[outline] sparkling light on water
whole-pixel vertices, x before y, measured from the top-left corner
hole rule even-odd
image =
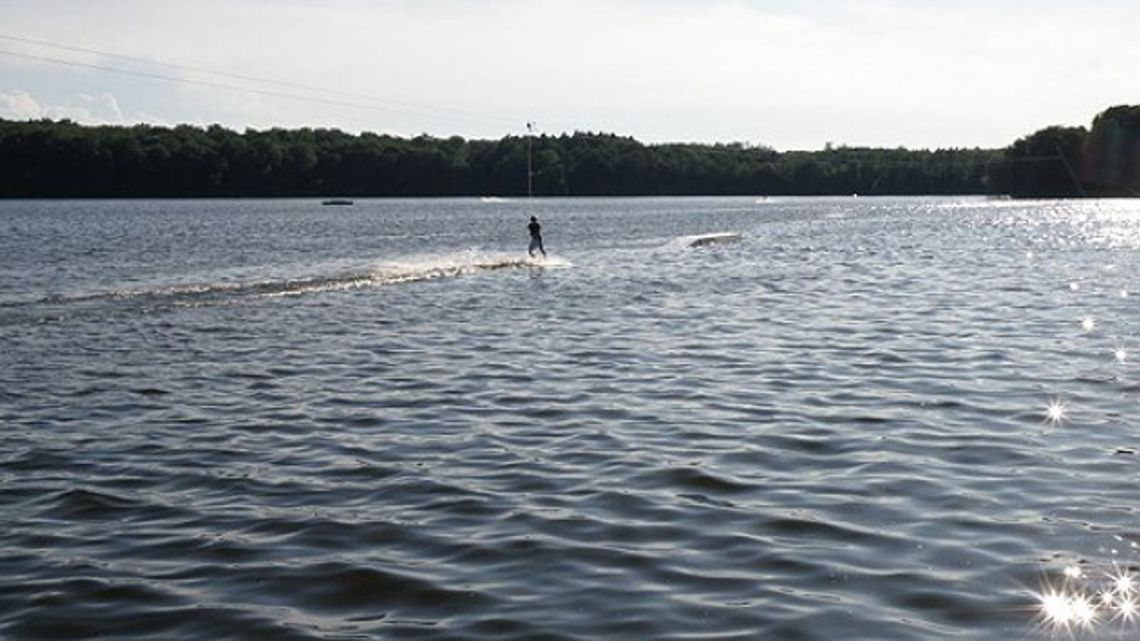
[[[1072,613],[1075,622],[1083,626],[1088,627],[1092,626],[1097,617],[1097,608],[1087,594],[1079,594],[1070,597],[1072,604]]]
[[[1114,349],[1114,357],[1118,363],[1124,363],[1127,359],[1128,354],[1126,349],[1122,346],[1116,346]]]
[[[1038,601],[1039,615],[1044,624],[1055,632],[1064,631],[1071,633],[1076,629],[1092,630],[1103,624],[1114,622],[1122,626],[1136,623],[1139,606],[1135,574],[1126,569],[1118,569],[1112,572],[1099,573],[1090,578],[1079,566],[1068,566],[1063,571],[1064,578],[1062,586],[1047,586],[1035,595]]]
[[[1131,624],[1136,621],[1137,611],[1137,604],[1134,596],[1130,596],[1118,598],[1116,602],[1116,613],[1115,618],[1125,623]]]
[[[1135,589],[1135,579],[1126,569],[1113,576],[1113,582],[1116,593],[1130,597]]]
[[[1054,424],[1059,424],[1068,418],[1067,404],[1059,398],[1052,398],[1047,406],[1045,412],[1047,421]],[[1079,567],[1075,570],[1079,573]],[[1067,575],[1070,569],[1066,569]]]
[[[1085,316],[1081,322],[1082,328],[1086,333],[1090,333],[1094,331],[1096,327],[1096,322],[1094,318],[1090,316]]]
[[[1073,608],[1070,597],[1060,592],[1050,590],[1038,595],[1042,615],[1046,623],[1054,627],[1067,627],[1073,619]]]

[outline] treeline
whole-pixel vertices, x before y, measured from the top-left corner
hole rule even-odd
[[[527,188],[527,146],[532,145],[532,187],[537,196],[678,195],[966,194],[984,192],[986,166],[1001,155],[998,151],[974,149],[922,151],[837,147],[814,152],[785,152],[739,144],[643,144],[629,137],[592,133],[528,138],[513,136],[493,141],[422,136],[410,139],[369,133],[353,135],[335,129],[251,130],[240,133],[221,127],[84,126],[68,121],[0,121],[0,197],[135,197],[420,196],[525,195]]]
[[[427,196],[526,195],[528,152],[531,147],[533,192],[538,196],[665,195],[877,195],[1007,194],[1017,197],[1140,196],[1140,107],[1114,107],[1097,116],[1091,129],[1053,126],[1021,139],[1005,149],[961,149],[921,150],[830,147],[820,151],[782,151],[740,144],[643,144],[629,137],[598,133],[477,140],[423,136],[406,138],[368,133],[353,135],[335,129],[251,130],[240,133],[222,127],[84,126],[68,121],[0,121],[0,197],[138,197]]]
[[[993,169],[991,180],[994,186],[1014,197],[1140,197],[1140,106],[1117,106],[1108,109],[1095,117],[1091,128],[1057,126],[1045,128],[1014,142],[1006,151],[1005,161]]]

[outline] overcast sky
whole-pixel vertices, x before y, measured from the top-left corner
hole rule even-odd
[[[1049,124],[1084,125],[1108,105],[1140,103],[1140,3],[1133,0],[884,0],[878,1],[794,0],[193,0],[0,0],[0,118],[68,117],[88,123],[220,123],[234,129],[315,126],[394,133],[491,138],[524,132],[528,119],[546,134],[578,130],[614,132],[647,141],[749,142],[786,149],[817,149],[826,144],[922,147],[999,147]]]

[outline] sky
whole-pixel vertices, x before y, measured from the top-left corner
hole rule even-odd
[[[632,136],[644,142],[738,142],[787,150],[835,145],[920,148],[1000,147],[1048,125],[1088,125],[1097,113],[1116,104],[1140,104],[1140,75],[1132,68],[1140,56],[1140,2],[1129,0],[799,0],[194,0],[0,0],[0,118],[67,118],[86,123],[220,124],[234,129],[308,126],[395,134],[494,138],[525,133],[528,121],[542,134],[597,130]]]

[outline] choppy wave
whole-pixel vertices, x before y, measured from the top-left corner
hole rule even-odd
[[[453,253],[430,229],[462,233],[496,215],[461,202],[376,203],[379,230],[415,232],[440,253],[378,263],[375,235],[346,251],[346,242],[372,214],[314,219],[290,266],[322,254],[330,263],[295,269],[297,277],[135,290],[43,308],[76,310],[68,322],[0,327],[0,639],[288,639],[607,640],[776,639],[912,641],[939,639],[1131,639],[1139,632],[1140,534],[1136,506],[1137,435],[1136,296],[1121,296],[1140,271],[1140,248],[1099,246],[1098,230],[1023,204],[1031,229],[1003,210],[942,211],[938,201],[864,198],[775,204],[771,216],[728,213],[719,201],[556,201],[553,236],[579,252],[581,267],[553,274],[540,268],[566,265],[477,251]],[[48,224],[80,203],[48,203],[27,223],[81,248],[95,228],[117,225],[152,242],[118,264],[71,254],[79,269],[110,283],[124,265],[154,264],[153,213],[105,215],[82,229]],[[275,248],[299,234],[273,227],[272,204],[242,201],[208,225],[223,270],[237,222]],[[685,253],[668,244],[704,229],[740,229],[746,244]],[[195,304],[208,304],[148,315],[152,304]],[[35,257],[24,275],[59,272]],[[270,297],[269,304],[212,304]],[[351,287],[346,295],[297,295]]]

